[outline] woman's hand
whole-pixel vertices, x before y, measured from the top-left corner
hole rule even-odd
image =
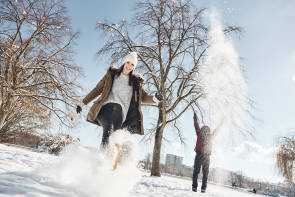
[[[156,93],[155,96],[156,98],[160,103],[163,99],[163,97],[161,93]]]

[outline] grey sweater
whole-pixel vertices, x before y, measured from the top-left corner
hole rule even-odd
[[[129,80],[129,76],[127,76],[122,73],[121,73],[119,77],[117,76],[115,76],[112,87],[112,89],[106,101],[105,101],[104,105],[108,103],[116,103],[120,104],[122,108],[122,112],[123,122],[125,121],[128,111],[132,95],[132,86],[129,86],[128,84]]]

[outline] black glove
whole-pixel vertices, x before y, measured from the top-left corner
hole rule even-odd
[[[163,97],[161,93],[156,93],[155,96],[159,101],[160,103],[163,99]]]
[[[82,110],[81,106],[79,105],[77,105],[76,110],[77,114],[79,114]]]

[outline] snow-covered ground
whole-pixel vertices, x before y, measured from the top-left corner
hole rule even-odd
[[[43,153],[39,153],[24,149],[0,144],[0,197],[17,197],[21,196],[34,197],[110,197],[114,196],[119,197],[127,196],[128,197],[189,197],[197,196],[210,197],[249,197],[254,195],[246,192],[234,190],[230,188],[209,184],[205,194],[191,192],[191,181],[185,179],[166,176],[158,177],[152,177],[148,174],[139,170],[131,163],[121,166],[115,171],[111,171],[111,165],[108,160],[93,150],[90,150],[83,147],[70,147],[66,153],[58,157]]]

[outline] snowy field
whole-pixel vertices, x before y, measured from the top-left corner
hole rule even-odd
[[[111,197],[121,197],[125,196],[130,197],[191,197],[195,196],[214,197],[241,197],[260,196],[241,191],[237,191],[229,188],[208,184],[207,193],[204,194],[191,192],[191,180],[165,176],[159,177],[151,177],[146,173],[139,170],[130,163],[124,166],[119,166],[116,171],[112,171],[110,167],[110,163],[105,162],[106,158],[104,158],[93,150],[91,150],[81,147],[72,147],[60,157],[49,155],[45,153],[39,153],[24,149],[0,144],[0,197],[17,197],[21,196],[34,197]]]

